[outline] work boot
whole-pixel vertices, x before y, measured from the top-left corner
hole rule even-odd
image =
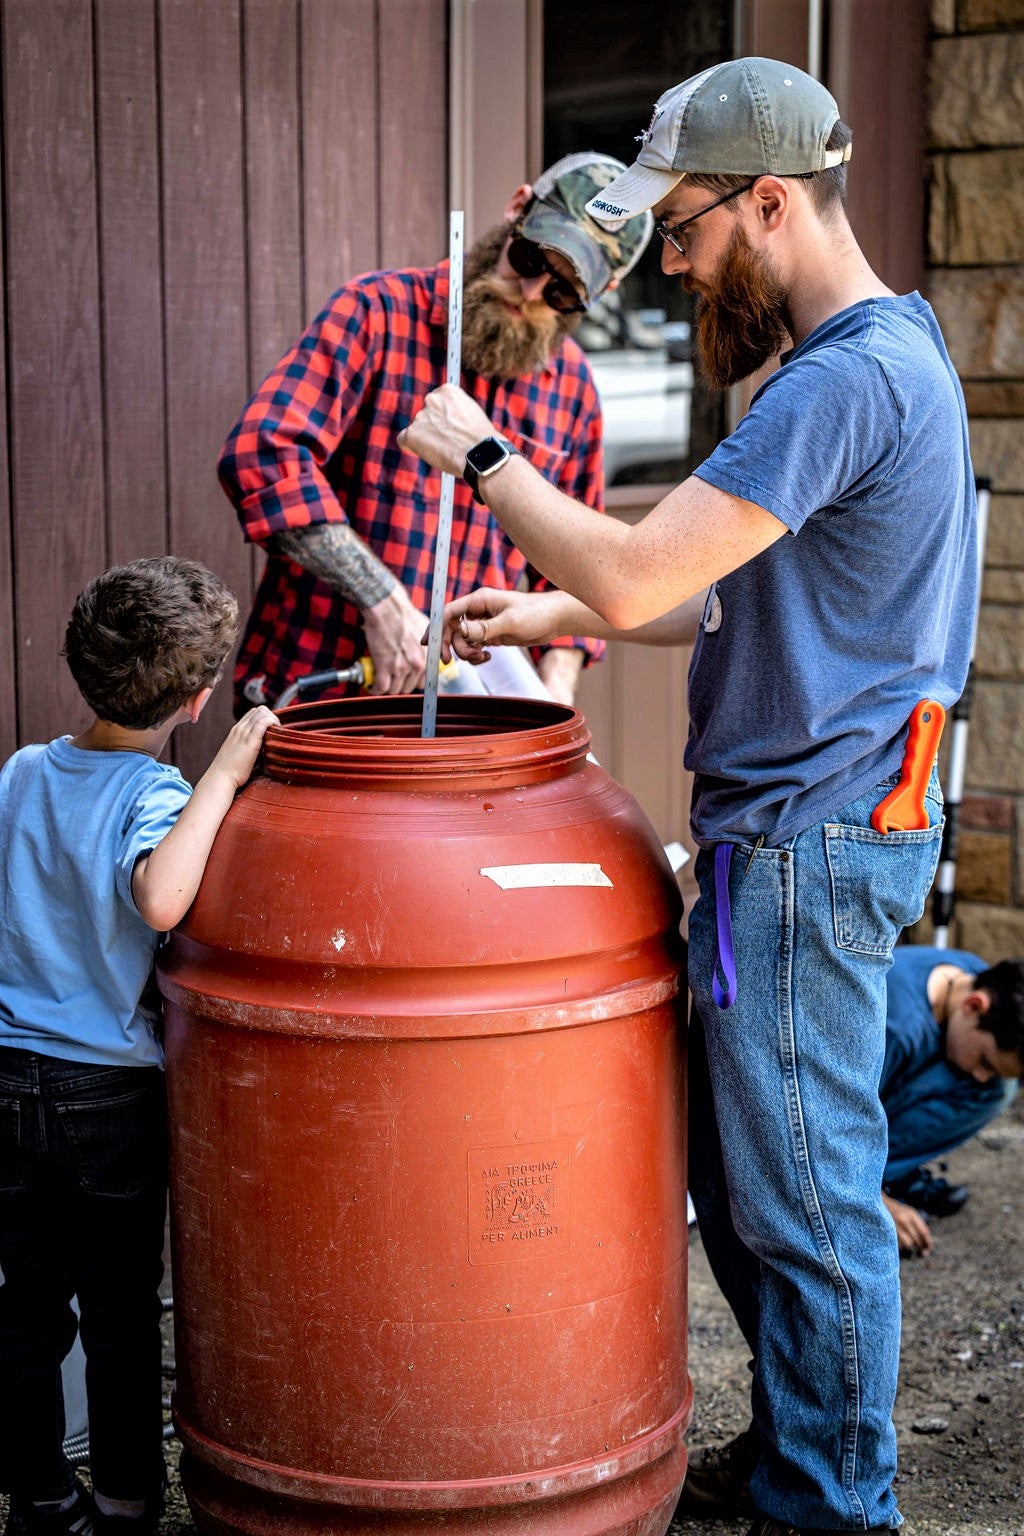
[[[689,1462],[686,1478],[675,1511],[676,1516],[754,1515],[756,1511],[750,1492],[750,1479],[761,1455],[761,1437],[752,1423],[749,1427],[723,1446],[700,1448]]]
[[[884,1185],[885,1192],[891,1197],[934,1217],[945,1217],[957,1213],[969,1199],[970,1191],[966,1185],[958,1185],[934,1174],[927,1167],[919,1167],[903,1178]]]

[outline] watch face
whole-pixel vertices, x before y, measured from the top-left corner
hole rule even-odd
[[[484,475],[500,466],[509,456],[508,449],[494,438],[488,438],[477,444],[467,453],[467,463],[480,475]]]

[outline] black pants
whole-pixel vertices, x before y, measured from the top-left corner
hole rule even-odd
[[[91,1471],[94,1487],[108,1497],[129,1500],[155,1497],[163,1477],[160,1306],[167,1182],[165,1084],[161,1069],[92,1066],[0,1047],[0,1323],[0,1489],[39,1500],[60,1498],[70,1491],[73,1479],[62,1453],[65,1424],[60,1368],[79,1327],[85,1356]],[[80,1324],[69,1303],[77,1295]]]

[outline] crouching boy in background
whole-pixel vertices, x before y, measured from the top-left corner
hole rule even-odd
[[[1006,959],[991,967],[974,953],[908,945],[897,946],[887,980],[886,1048],[879,1091],[888,1122],[888,1152],[882,1195],[895,1223],[902,1253],[928,1254],[933,1246],[926,1217],[955,1215],[969,1198],[968,1186],[952,1184],[924,1166],[966,1143],[1011,1103],[1024,1072],[1024,961]]]
[[[94,720],[82,734],[20,749],[0,771],[0,1292],[0,1487],[11,1494],[6,1536],[144,1536],[156,1526],[163,1495],[160,1305],[166,1198],[166,1111],[154,962],[161,934],[182,920],[195,895],[219,825],[251,771],[273,713],[255,709],[233,728],[193,792],[176,769],[157,760],[175,726],[198,719],[236,637],[237,603],[217,577],[197,563],[169,557],[136,561],[101,574],[78,597],[66,630],[64,655]],[[92,1498],[63,1456],[64,1414],[60,1367],[76,1336],[75,1294],[85,1355]]]

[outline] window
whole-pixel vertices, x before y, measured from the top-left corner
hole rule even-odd
[[[732,53],[729,7],[716,0],[651,0],[624,13],[620,0],[589,0],[585,8],[565,0],[546,0],[544,11],[544,165],[569,153],[592,148],[631,163],[638,148],[634,138],[649,121],[654,100],[668,87]],[[642,259],[617,290],[599,301],[580,321],[575,335],[588,354],[604,411],[606,476],[609,486],[677,482],[708,454],[724,431],[724,403],[695,377],[690,351],[694,299],[660,269],[660,240],[655,236]]]

